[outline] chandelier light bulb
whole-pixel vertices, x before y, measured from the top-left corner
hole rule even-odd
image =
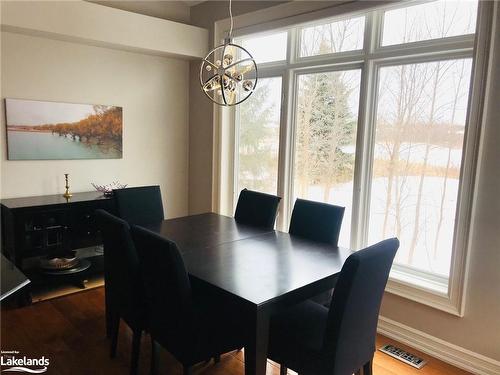
[[[231,64],[232,64],[233,60],[233,56],[229,54],[225,54],[224,57],[224,64],[226,67]]]
[[[235,71],[232,76],[233,76],[233,79],[234,77],[236,81],[241,82],[243,79],[244,78],[242,73]]]
[[[253,82],[249,80],[245,80],[242,85],[244,90],[248,92],[248,91],[252,91],[254,87]]]

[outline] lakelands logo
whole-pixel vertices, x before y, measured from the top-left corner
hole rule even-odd
[[[27,373],[38,374],[47,372],[50,360],[44,356],[40,358],[32,358],[25,356],[19,356],[19,351],[5,351],[1,350],[0,363],[2,367],[2,372],[23,372]]]

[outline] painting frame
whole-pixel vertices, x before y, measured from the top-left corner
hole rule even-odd
[[[6,157],[9,161],[32,160],[81,160],[104,159],[123,159],[123,107],[115,105],[92,104],[30,99],[22,99],[5,97],[4,101],[5,109]]]

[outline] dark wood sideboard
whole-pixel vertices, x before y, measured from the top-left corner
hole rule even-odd
[[[16,265],[32,282],[25,290],[20,299],[22,304],[31,303],[32,293],[37,288],[45,289],[71,283],[84,287],[84,281],[90,273],[103,273],[102,251],[97,247],[101,244],[100,234],[94,218],[94,210],[101,208],[114,213],[114,200],[96,192],[74,193],[69,200],[60,195],[53,195],[6,199],[1,200],[1,213],[2,253]],[[74,250],[79,258],[90,260],[91,267],[83,272],[68,272],[63,275],[49,275],[43,272],[39,267],[41,259],[66,253],[70,253]]]

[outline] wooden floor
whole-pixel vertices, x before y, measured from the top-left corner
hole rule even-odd
[[[104,288],[99,288],[20,308],[1,307],[1,350],[18,350],[19,354],[34,358],[44,356],[50,359],[48,374],[64,375],[115,374],[128,374],[129,354],[131,343],[131,332],[122,324],[120,330],[117,358],[111,360],[108,355],[109,342],[105,337],[104,308]],[[463,375],[468,373],[418,352],[411,350],[430,361],[422,370],[416,370],[380,352],[375,353],[374,368],[374,375],[409,375],[413,374],[426,375]],[[243,352],[233,352],[223,356],[220,363],[201,364],[195,368],[195,374],[218,375],[244,375]],[[160,374],[181,374],[181,368],[167,352],[162,352],[160,366]],[[150,343],[149,338],[143,337],[140,368],[140,374],[149,374]],[[279,369],[277,365],[269,361],[267,375],[279,375]],[[377,337],[377,347],[394,342],[382,336]]]

